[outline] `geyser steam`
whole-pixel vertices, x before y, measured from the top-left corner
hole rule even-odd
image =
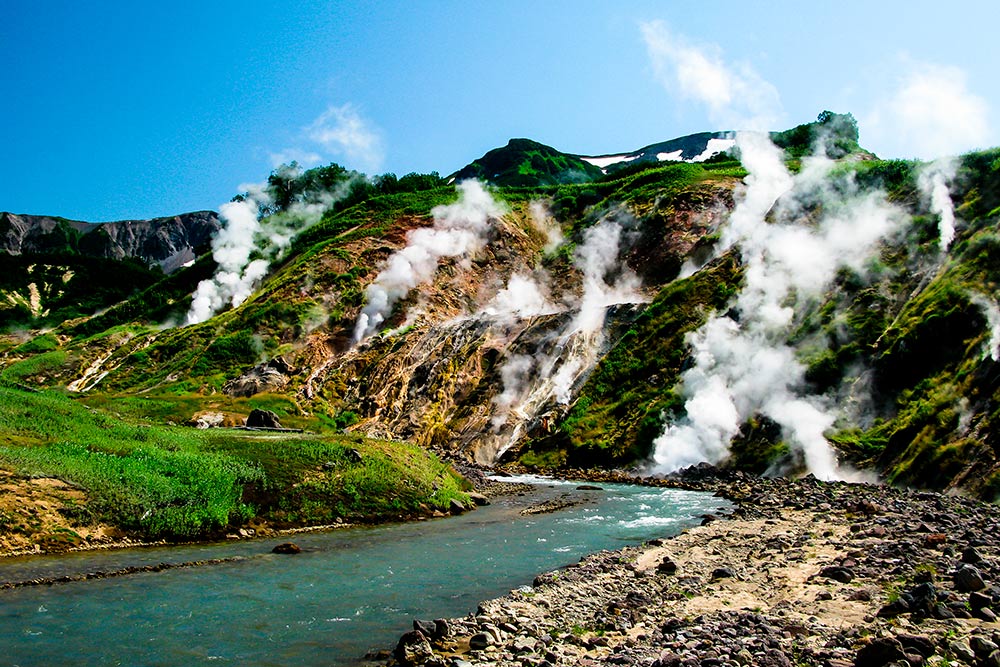
[[[317,222],[328,208],[347,195],[360,174],[353,173],[331,191],[312,191],[301,194],[287,209],[261,219],[260,211],[270,208],[274,202],[263,185],[244,185],[240,188],[248,192],[240,199],[220,205],[221,230],[212,241],[213,257],[218,266],[212,278],[199,282],[184,324],[189,325],[205,322],[227,306],[237,307],[251,295],[259,282],[267,273],[270,263],[285,253],[296,235]],[[293,171],[283,175],[293,178],[299,174]]]
[[[838,478],[837,460],[823,434],[835,421],[819,396],[802,396],[805,369],[785,342],[795,319],[795,306],[819,297],[843,265],[863,274],[865,262],[881,238],[894,227],[898,214],[878,196],[856,194],[850,182],[841,184],[839,190],[828,184],[830,162],[823,158],[811,158],[798,176],[792,177],[784,167],[781,153],[765,135],[737,133],[737,144],[748,172],[747,189],[730,218],[722,237],[724,245],[737,247],[745,266],[746,286],[735,302],[736,318],[715,314],[702,328],[688,336],[695,365],[682,376],[686,415],[667,427],[655,443],[654,463],[658,471],[669,472],[703,461],[717,463],[728,457],[730,440],[737,435],[741,424],[756,414],[767,416],[780,426],[791,447],[802,456],[809,470],[822,480]],[[821,202],[824,213],[813,228],[802,222],[801,210]],[[765,220],[769,213],[776,217],[773,223]]]
[[[408,233],[406,247],[390,256],[385,266],[365,291],[366,303],[355,325],[354,340],[357,344],[373,334],[390,314],[394,305],[414,288],[433,279],[439,261],[446,257],[465,256],[478,250],[486,244],[491,219],[500,217],[505,212],[478,181],[470,180],[458,184],[459,198],[454,204],[435,207],[432,211],[434,226],[412,230]]]

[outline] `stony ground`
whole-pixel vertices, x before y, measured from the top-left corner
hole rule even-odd
[[[415,630],[400,639],[393,661],[406,665],[546,667],[558,665],[630,665],[676,667],[821,665],[830,667],[900,665],[1000,665],[1000,629],[993,610],[1000,608],[1000,508],[966,499],[865,485],[760,479],[701,468],[669,484],[716,491],[734,500],[733,516],[707,518],[703,525],[679,536],[620,551],[595,554],[568,568],[538,576],[532,586],[481,604],[476,614],[460,619],[415,622]]]

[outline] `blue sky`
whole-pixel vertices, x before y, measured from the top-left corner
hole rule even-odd
[[[220,206],[245,183],[262,181],[281,158],[310,163],[335,161],[370,173],[451,172],[512,137],[529,137],[570,153],[601,154],[625,151],[697,131],[727,129],[743,116],[721,112],[682,86],[662,41],[685,45],[770,91],[767,119],[777,130],[811,120],[823,109],[852,112],[861,121],[862,143],[883,156],[914,157],[1000,145],[1000,93],[995,68],[1000,59],[1000,41],[993,35],[1000,13],[994,2],[746,2],[673,0],[657,2],[520,1],[492,2],[253,2],[59,2],[8,0],[0,4],[0,147],[0,209],[97,221],[149,217]],[[899,121],[906,101],[918,116]]]

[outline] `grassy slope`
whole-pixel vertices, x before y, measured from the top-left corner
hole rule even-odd
[[[416,447],[349,436],[269,434],[156,425],[90,408],[55,392],[32,393],[0,385],[0,465],[24,475],[56,477],[82,488],[91,501],[73,517],[76,521],[101,520],[141,536],[180,539],[208,537],[259,518],[280,526],[327,524],[338,518],[365,521],[392,519],[447,508],[451,498],[463,499],[460,478],[446,465]],[[351,450],[361,454],[359,463]]]

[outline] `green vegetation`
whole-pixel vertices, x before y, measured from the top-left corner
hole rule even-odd
[[[97,258],[68,254],[28,254],[16,256],[0,253],[0,331],[26,326],[39,327],[58,325],[67,320],[91,315],[98,310],[118,303],[161,280],[164,274],[158,269],[151,269],[136,261]]]
[[[664,413],[678,412],[682,406],[682,398],[673,392],[689,352],[684,336],[702,325],[712,313],[727,306],[741,279],[740,267],[733,255],[727,255],[692,277],[668,283],[599,364],[580,392],[573,407],[554,433],[535,439],[527,445],[519,461],[536,468],[552,461],[564,460],[568,466],[601,466],[632,462],[648,455],[653,441],[661,432]]]
[[[775,145],[786,150],[790,157],[799,158],[814,153],[817,145],[821,147],[829,158],[837,159],[862,151],[858,143],[859,134],[857,123],[852,114],[838,114],[828,111],[823,111],[819,115],[816,122],[799,125],[789,130],[772,133],[771,138]]]
[[[475,178],[498,186],[515,187],[532,187],[584,182],[600,177],[602,173],[600,169],[585,161],[534,141],[526,139],[511,139],[505,147],[492,150],[454,174],[456,180]]]
[[[259,517],[281,525],[327,524],[337,518],[348,520],[379,520],[422,512],[429,508],[446,509],[451,499],[464,499],[460,479],[446,465],[414,446],[352,438],[313,435],[259,434],[148,425],[117,418],[54,393],[31,393],[0,386],[0,422],[5,425],[0,448],[0,463],[24,475],[57,477],[86,491],[89,499],[88,510],[94,520],[104,521],[144,536],[177,539],[208,537]]]

